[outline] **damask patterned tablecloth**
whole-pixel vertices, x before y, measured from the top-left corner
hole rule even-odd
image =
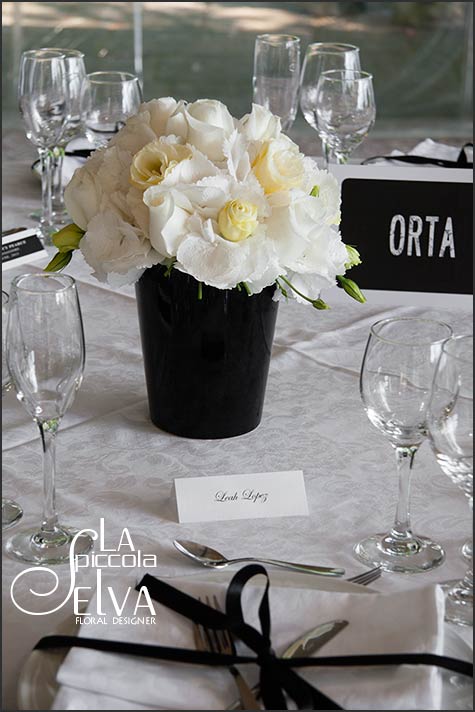
[[[471,312],[356,304],[350,300],[324,313],[293,303],[280,305],[262,424],[252,433],[228,440],[203,441],[183,439],[158,430],[149,420],[136,306],[133,288],[114,291],[94,281],[81,257],[76,256],[67,271],[77,278],[85,329],[87,356],[84,381],[57,437],[57,500],[62,522],[75,526],[98,528],[100,518],[104,516],[107,539],[115,545],[124,526],[128,528],[138,549],[159,555],[157,575],[166,576],[195,572],[195,567],[173,550],[172,539],[179,537],[210,543],[230,557],[249,554],[345,567],[349,576],[364,568],[353,558],[352,547],[363,535],[385,529],[392,523],[397,495],[394,454],[387,440],[372,427],[364,412],[359,395],[358,375],[368,330],[374,321],[390,316],[423,314],[445,320],[459,333],[471,331]],[[177,520],[173,478],[273,471],[303,469],[311,514],[307,517],[282,518],[180,525]],[[470,512],[463,494],[441,473],[428,444],[424,443],[417,457],[413,481],[412,510],[415,531],[440,540],[447,552],[446,564],[434,572],[416,576],[384,575],[376,587],[383,591],[400,590],[459,576],[465,571],[459,549],[469,533]],[[21,525],[32,526],[40,522],[42,506],[41,450],[37,430],[11,391],[3,398],[3,457],[2,474],[4,494],[18,500],[25,512]],[[15,709],[15,685],[24,660],[40,637],[49,633],[72,612],[72,601],[54,614],[31,616],[21,612],[11,603],[10,584],[24,566],[4,556],[3,569],[4,708]],[[17,196],[19,165],[11,160],[13,180],[5,197],[4,229],[25,223],[25,207],[37,185],[27,181],[22,203]],[[48,611],[63,599],[70,583],[68,569],[63,565],[57,592],[33,602],[26,581],[16,590],[20,605]],[[82,568],[75,584],[94,587],[95,572]],[[53,586],[52,576],[42,573],[44,592]],[[4,273],[4,289],[15,272]],[[43,267],[37,262],[31,270]]]

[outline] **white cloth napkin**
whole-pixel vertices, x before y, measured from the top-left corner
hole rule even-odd
[[[348,619],[349,625],[320,651],[318,655],[338,655],[421,652],[442,654],[443,645],[444,600],[442,590],[433,586],[392,594],[343,593],[272,586],[270,593],[273,647],[279,654],[300,634],[323,622],[339,618]],[[59,670],[57,679],[61,686],[52,709],[193,709],[197,710],[224,709],[237,697],[232,677],[226,670],[163,662],[83,649],[72,648]],[[298,672],[345,709],[426,709],[440,709],[441,677],[436,667],[393,667],[342,669],[338,670],[302,669]],[[79,636],[190,648],[194,647],[191,622],[156,603],[156,625],[112,625],[113,607],[103,585],[102,606],[107,613],[108,624],[81,625]],[[216,595],[223,608],[226,585],[188,579],[174,580],[173,585],[194,596]],[[248,584],[243,594],[243,608],[247,622],[258,627],[257,608],[263,590],[261,586]],[[115,579],[111,582],[117,601],[123,601],[131,580]],[[253,665],[241,667],[250,685],[257,683],[257,667]],[[132,589],[122,616],[132,616],[137,595]],[[96,615],[96,596],[87,608],[91,615]]]
[[[427,158],[456,161],[460,153],[461,147],[452,146],[438,142],[429,138],[418,143],[409,151],[405,153],[397,149],[393,150],[390,155],[396,157],[406,155],[421,156]],[[469,161],[473,160],[473,150],[470,146],[465,149]],[[411,167],[411,164],[390,160],[391,165],[399,165],[405,167]],[[380,159],[377,161],[373,161],[372,165],[387,163],[387,159]],[[421,164],[414,164],[415,167],[421,167]]]

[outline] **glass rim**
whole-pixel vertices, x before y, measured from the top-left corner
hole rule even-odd
[[[7,304],[9,301],[9,293],[2,289],[2,306]]]
[[[91,82],[98,84],[118,84],[125,83],[130,81],[139,82],[139,80],[137,76],[131,73],[117,70],[117,71],[111,70],[113,71],[100,71],[86,74],[86,79]],[[112,77],[108,79],[105,77]]]
[[[442,345],[442,349],[443,353],[451,358],[453,358],[469,365],[473,363],[473,359],[471,360],[463,357],[450,351],[448,347],[455,343],[459,343],[462,341],[471,339],[473,344],[473,334],[460,334],[462,335],[453,336],[446,339]]]
[[[51,291],[49,294],[56,294],[67,291],[71,289],[75,289],[76,283],[75,279],[71,276],[66,274],[59,274],[55,272],[46,273],[42,272],[36,273],[26,273],[18,275],[14,278],[11,285],[15,292],[21,291],[22,292],[26,292],[32,294],[39,294],[44,295],[49,293],[47,292],[22,286],[20,281],[34,278],[63,280],[63,284],[62,287]]]
[[[300,43],[300,37],[294,35],[283,33],[265,33],[263,34],[257,35],[256,40],[270,44],[279,40],[285,40],[286,43]]]
[[[351,81],[355,81],[372,80],[374,76],[370,73],[362,70],[356,70],[344,69],[342,70],[326,70],[320,73],[320,78],[324,78],[333,81],[342,81],[346,80]]]
[[[42,47],[44,48],[40,48],[40,51],[45,51],[58,52],[64,55],[66,59],[71,58],[80,58],[84,59],[85,54],[79,50],[72,48]]]
[[[40,61],[50,61],[56,59],[66,59],[65,55],[63,51],[54,50],[50,49],[34,49],[30,50],[23,51],[21,56],[23,60],[24,59]]]
[[[370,335],[386,343],[414,348],[431,345],[442,344],[453,337],[453,331],[449,324],[438,320],[421,317],[407,317],[392,317],[380,320],[374,323],[370,329]],[[448,334],[439,339],[432,339],[421,341],[414,341],[410,343],[387,337],[378,333],[378,329],[381,329],[388,324],[398,322],[418,322],[427,324],[438,325],[448,330]]]
[[[307,54],[320,47],[329,47],[335,48],[335,52],[331,50],[324,52],[330,54],[335,54],[337,55],[346,52],[351,52],[355,51],[358,53],[360,52],[360,48],[358,46],[346,43],[334,42],[315,42],[311,43],[307,46],[306,53]]]

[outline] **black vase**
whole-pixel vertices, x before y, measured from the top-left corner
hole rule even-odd
[[[151,421],[158,427],[168,432],[190,438],[212,439],[232,437],[246,433],[257,427],[261,419],[278,305],[273,299],[275,286],[265,288],[260,294],[249,296],[244,289],[222,290],[199,284],[194,278],[173,269],[168,277],[163,266],[158,265],[145,271],[136,285],[136,292]]]

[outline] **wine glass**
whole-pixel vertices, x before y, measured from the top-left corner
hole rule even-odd
[[[38,273],[17,276],[12,282],[7,337],[7,357],[8,367],[20,401],[39,428],[43,453],[44,493],[44,511],[41,528],[20,531],[7,542],[7,550],[15,559],[34,564],[54,564],[69,561],[70,545],[77,531],[59,523],[55,502],[55,438],[61,419],[73,401],[82,380],[85,356],[84,336],[80,308],[74,280],[68,275]],[[86,554],[92,547],[92,538],[83,531],[75,540],[75,554]]]
[[[386,436],[395,450],[399,480],[399,497],[394,524],[389,533],[372,535],[358,543],[354,549],[357,558],[367,564],[378,565],[385,570],[406,573],[415,573],[429,570],[441,564],[445,556],[441,546],[424,537],[412,533],[409,508],[410,481],[415,454],[427,434],[426,415],[434,373],[443,343],[453,332],[446,323],[420,318],[403,317],[383,320],[375,323],[371,328],[361,368],[360,389],[365,410],[372,424]]]
[[[452,338],[444,343],[434,379],[428,410],[428,418],[429,440],[438,463],[443,471],[465,494],[471,507],[473,502],[473,335],[465,335]],[[446,619],[460,624],[473,625],[473,566],[471,561],[467,572],[461,580],[448,581],[442,585],[446,594]]]
[[[349,70],[331,70],[322,72],[318,81],[315,102],[316,127],[325,149],[325,155],[327,166],[329,162],[346,163],[351,153],[363,140],[367,136],[375,121],[376,112],[372,80],[372,75],[366,72]]]
[[[40,235],[46,244],[51,244],[51,233],[55,230],[52,211],[52,157],[54,148],[61,140],[69,115],[69,96],[66,77],[65,59],[63,52],[48,50],[32,50],[23,52],[21,60],[18,92],[19,106],[25,125],[27,138],[36,146],[39,155],[42,181],[42,211],[39,226]]]
[[[115,133],[119,131],[125,123],[126,119],[137,112],[142,102],[142,93],[138,78],[131,73],[116,71],[109,72],[95,72],[87,75],[83,85],[81,104],[81,118],[89,141],[97,148],[105,146]]]
[[[2,397],[12,386],[11,380],[6,361],[6,334],[8,314],[9,295],[2,289]],[[23,513],[21,508],[17,503],[10,499],[2,497],[2,529],[6,529],[12,526],[19,521]]]
[[[55,227],[59,228],[67,222],[68,218],[64,203],[64,189],[62,183],[63,160],[65,153],[65,148],[70,141],[78,136],[81,130],[81,115],[80,106],[82,85],[86,76],[86,72],[83,53],[79,50],[66,48],[42,48],[46,51],[55,51],[63,54],[69,95],[69,114],[62,137],[53,151],[52,201],[52,207]]]
[[[318,79],[323,71],[334,70],[360,70],[359,48],[353,45],[342,43],[319,42],[310,44],[307,48],[304,59],[300,83],[300,106],[305,119],[313,129],[317,130],[316,103]],[[328,164],[328,149],[324,142],[323,147],[324,155]]]
[[[264,34],[257,37],[255,43],[253,83],[253,102],[262,106],[281,118],[283,132],[288,131],[291,127],[297,114],[300,67],[300,38],[291,35],[281,34]]]

